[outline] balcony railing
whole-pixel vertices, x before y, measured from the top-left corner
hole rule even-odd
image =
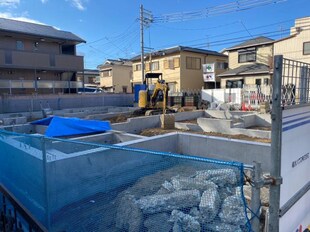
[[[35,81],[29,80],[0,80],[0,93],[6,92],[10,94],[14,93],[12,92],[23,90],[27,90],[35,92],[39,92],[43,91],[45,92],[54,93],[54,94],[59,92],[68,93],[72,92],[70,93],[78,92],[78,89],[83,88],[83,82],[79,81],[52,81],[39,80]]]
[[[36,51],[32,52],[26,51],[20,51],[0,50],[0,67],[14,68],[37,69],[57,70],[70,71],[80,71],[84,69],[83,61],[83,56],[65,55],[61,55],[45,53],[40,53]]]

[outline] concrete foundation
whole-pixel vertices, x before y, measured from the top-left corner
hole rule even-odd
[[[51,201],[51,211],[54,212],[66,205],[97,193],[99,189],[104,192],[109,191],[122,185],[128,184],[142,176],[157,170],[174,165],[176,161],[170,162],[167,156],[153,154],[153,151],[158,151],[225,160],[230,161],[238,161],[247,164],[251,164],[254,160],[262,163],[263,171],[269,171],[271,166],[270,151],[270,144],[266,144],[214,137],[188,134],[184,133],[173,133],[147,138],[142,138],[135,140],[119,143],[119,149],[101,147],[95,144],[80,144],[62,141],[51,141],[47,140],[45,144],[48,157],[47,162],[48,179],[50,191]],[[24,136],[14,137],[7,139],[0,139],[1,144],[6,146],[13,145],[17,154],[23,154],[24,163],[33,163],[33,158],[38,160],[32,168],[39,170],[42,164],[42,155],[39,151],[42,147],[42,142],[40,139],[28,138]],[[146,149],[150,151],[140,152],[133,150],[121,150],[122,146]],[[28,173],[30,168],[21,166],[17,169],[10,172],[21,172]],[[91,140],[96,137],[90,137],[81,140]],[[127,172],[127,176],[122,174]]]
[[[198,125],[202,128],[203,131],[208,132],[213,132],[225,134],[236,135],[241,134],[246,135],[252,137],[262,138],[271,139],[271,131],[256,130],[241,128],[245,125],[238,123],[235,128],[232,120],[218,119],[202,118],[198,118],[197,121]]]

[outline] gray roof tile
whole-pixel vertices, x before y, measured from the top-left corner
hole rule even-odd
[[[229,51],[230,50],[234,50],[239,48],[255,46],[260,45],[272,43],[274,42],[274,40],[267,37],[261,36],[260,37],[252,38],[254,39],[247,40],[239,44],[229,48],[225,49],[225,50]]]
[[[84,40],[74,34],[70,32],[55,29],[55,28],[51,26],[43,25],[32,23],[20,21],[9,19],[4,18],[0,18],[0,31],[5,31],[17,33],[26,34],[34,36],[44,37],[57,39],[68,40],[78,42],[85,42]]]
[[[229,70],[218,75],[220,77],[225,77],[239,75],[260,74],[258,73],[269,73],[270,71],[270,67],[264,64],[256,63],[255,64],[243,65],[237,68]]]
[[[227,56],[221,53],[215,51],[202,49],[189,47],[183,46],[175,46],[177,47],[168,48],[161,50],[157,50],[159,51],[152,52],[152,57],[161,56],[163,56],[171,54],[182,51],[186,51],[198,53],[209,55],[213,55],[218,56],[227,57]],[[131,59],[133,61],[138,60],[140,59],[140,55],[138,56],[136,56]],[[148,55],[147,52],[146,55]]]

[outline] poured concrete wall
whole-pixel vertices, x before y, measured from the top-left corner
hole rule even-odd
[[[109,132],[105,133],[92,135],[77,137],[71,140],[73,140],[87,142],[93,143],[104,144],[117,144],[125,142],[134,140],[146,138],[143,136],[142,136],[131,134],[114,131],[113,132]]]
[[[271,148],[270,144],[231,139],[222,138],[209,136],[195,135],[184,133],[179,134],[178,143],[178,152],[183,154],[187,154],[209,158],[220,159],[230,161],[236,161],[251,165],[254,161],[261,162],[263,171],[269,172],[271,169]]]
[[[159,115],[153,115],[155,116],[141,117],[131,118],[127,119],[127,122],[121,123],[116,123],[111,125],[111,127],[113,130],[122,131],[129,133],[139,133],[143,130],[147,128],[152,128],[159,127],[160,125],[160,119]]]
[[[122,186],[129,184],[141,177],[154,173],[156,171],[170,167],[172,164],[166,157],[162,156],[148,154],[147,152],[143,153],[126,151],[111,149],[106,149],[94,146],[89,146],[91,148],[81,153],[78,152],[70,154],[70,158],[63,158],[48,163],[48,178],[50,197],[50,209],[53,213],[59,210],[66,205],[83,199],[84,198],[100,193],[107,193]],[[48,150],[49,153],[57,156],[57,151]]]
[[[122,131],[129,133],[140,133],[142,130],[150,128],[157,128],[161,126],[160,121],[160,115],[154,115],[154,116],[131,118],[128,119],[127,122],[121,123],[116,123],[111,125],[111,126],[113,130]],[[175,118],[175,121],[180,121],[196,119],[197,117],[201,117],[204,116],[204,111],[200,110],[198,111],[182,112],[176,113],[174,114]]]
[[[211,136],[197,135],[186,133],[169,133],[171,134],[160,135],[140,140],[127,142],[122,144],[127,146],[139,148],[149,149],[157,151],[162,151],[200,157],[220,159],[231,161],[236,161],[251,165],[253,164],[253,161],[261,162],[262,164],[263,171],[269,172],[271,169],[271,148],[270,144],[233,139],[229,139]]]
[[[239,128],[242,127],[246,127],[244,123],[247,123],[247,127],[252,126],[253,126],[252,122],[255,118],[255,117],[251,115],[251,117],[249,117],[252,121],[245,122],[240,125],[238,124],[234,127],[233,121],[231,120],[220,119],[206,118],[198,118],[197,121],[198,125],[202,128],[203,131],[208,132],[213,132],[225,134],[236,135],[240,134],[252,137],[264,138],[269,139],[271,138],[271,131],[258,130]]]

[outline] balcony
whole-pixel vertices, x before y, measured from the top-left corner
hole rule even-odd
[[[35,52],[18,51],[0,50],[0,67],[5,68],[10,68],[15,69],[13,68],[28,69],[44,69],[48,70],[71,71],[80,71],[84,69],[83,61],[83,56],[64,55],[60,55],[44,53]]]
[[[33,92],[42,93],[48,93],[52,94],[59,93],[75,93],[79,91],[79,89],[83,88],[83,82],[79,81],[45,81],[39,80],[41,81],[23,80],[0,80],[0,93],[14,94],[15,93],[35,93]]]

